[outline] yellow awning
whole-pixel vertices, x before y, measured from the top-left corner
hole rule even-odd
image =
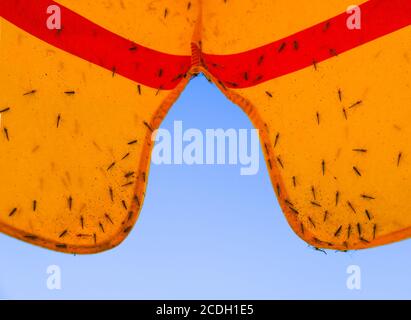
[[[347,0],[283,1],[163,0],[154,2],[149,0],[91,1],[8,0],[0,2],[0,231],[22,240],[58,251],[77,253],[92,253],[109,249],[119,244],[129,233],[137,218],[143,202],[152,147],[151,134],[156,129],[193,74],[203,72],[220,88],[225,95],[243,109],[260,132],[261,142],[275,193],[292,228],[302,239],[316,247],[344,250],[373,247],[410,237],[411,231],[411,187],[411,154],[409,125],[411,96],[411,2],[407,0],[362,0],[356,8]]]

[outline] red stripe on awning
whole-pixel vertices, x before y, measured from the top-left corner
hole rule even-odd
[[[371,0],[360,6],[362,15],[361,30],[351,30],[347,28],[347,20],[350,14],[344,13],[288,37],[246,52],[227,55],[202,54],[203,60],[208,70],[227,87],[234,88],[246,88],[302,69],[328,59],[410,25],[411,21],[411,0]]]
[[[0,0],[0,16],[25,31],[49,44],[125,77],[129,79],[153,88],[172,89],[178,84],[179,80],[191,67],[191,56],[180,56],[163,53],[134,43],[96,24],[65,7],[53,1],[47,0]],[[46,22],[49,16],[46,9],[52,5],[57,5],[61,8],[62,24],[62,30],[48,30]]]

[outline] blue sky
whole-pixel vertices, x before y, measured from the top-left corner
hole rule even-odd
[[[0,234],[0,298],[7,299],[319,299],[411,299],[411,240],[373,249],[344,253],[329,251],[327,255],[309,247],[292,232],[280,210],[269,180],[263,157],[260,150],[260,169],[258,175],[244,176],[239,175],[241,165],[200,166],[178,165],[151,165],[147,195],[138,223],[124,243],[113,250],[96,255],[80,256],[68,255],[44,250]],[[173,129],[173,121],[182,120],[184,128],[223,128],[252,129],[251,123],[241,110],[226,99],[215,87],[201,76],[192,80],[163,123],[162,128]],[[61,270],[62,290],[49,290],[46,285],[48,275],[46,271],[49,265],[58,265]],[[348,275],[346,271],[351,264],[361,267],[361,290],[349,290],[346,285]]]

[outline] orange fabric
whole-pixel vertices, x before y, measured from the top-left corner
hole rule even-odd
[[[203,72],[216,83],[226,96],[240,106],[259,130],[270,176],[279,201],[291,226],[300,237],[316,247],[342,249],[366,248],[403,239],[411,235],[408,200],[411,196],[407,185],[411,178],[408,145],[410,137],[407,120],[411,115],[406,105],[411,101],[410,76],[411,3],[404,0],[373,0],[361,2],[363,29],[348,30],[346,24],[349,14],[345,12],[351,2],[345,0],[313,1],[305,3],[285,1],[171,1],[68,1],[28,0],[24,2],[12,0],[0,3],[0,104],[2,140],[0,138],[0,231],[20,239],[58,251],[78,253],[92,253],[109,249],[120,243],[129,233],[137,218],[143,202],[152,147],[151,136],[194,73]],[[62,11],[62,30],[49,30],[46,26],[48,5],[59,5]]]

